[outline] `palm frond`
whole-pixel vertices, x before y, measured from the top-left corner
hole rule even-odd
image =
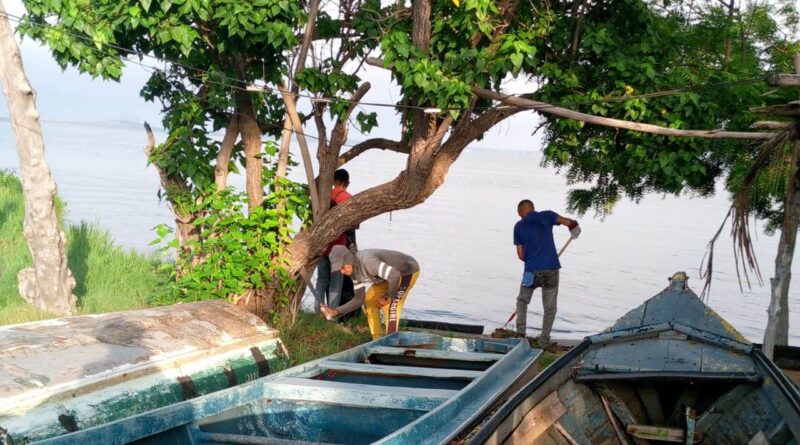
[[[760,176],[784,167],[791,163],[790,174],[786,175],[787,180],[791,180],[797,168],[797,154],[788,149],[795,135],[796,128],[791,127],[776,133],[774,137],[766,141],[759,147],[759,151],[744,177],[740,187],[733,197],[731,206],[718,230],[709,242],[706,252],[701,262],[701,277],[706,280],[700,297],[706,299],[710,293],[713,271],[714,247],[729,219],[731,220],[731,233],[737,277],[741,291],[743,291],[743,277],[749,289],[751,285],[751,274],[761,286],[763,281],[755,253],[752,239],[750,223],[752,194]],[[791,193],[791,187],[786,187],[786,194]]]

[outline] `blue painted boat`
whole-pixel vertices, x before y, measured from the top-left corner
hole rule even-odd
[[[529,370],[542,351],[533,349],[522,339],[484,339],[445,337],[428,333],[400,332],[384,338],[238,386],[113,422],[38,442],[42,444],[179,444],[188,445],[211,444],[296,444],[319,443],[354,444],[440,444],[449,442],[463,424],[476,421],[479,414],[495,404],[506,389]]]
[[[545,445],[698,443],[702,444],[797,445],[800,441],[800,391],[777,366],[706,305],[688,288],[686,274],[676,273],[665,290],[621,318],[607,331],[587,338],[575,348],[552,364],[477,425],[465,425],[460,434],[466,444],[526,444]]]
[[[277,332],[257,317],[223,301],[208,301],[153,308],[64,318],[0,327],[0,444],[25,444],[108,423],[252,380],[269,374],[271,369],[286,366],[286,351]]]

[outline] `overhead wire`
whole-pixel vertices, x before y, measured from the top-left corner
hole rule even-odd
[[[145,53],[135,49],[110,43],[96,42],[89,36],[58,29],[60,33],[91,42],[96,45],[105,46],[126,53],[123,60],[154,71],[165,72],[161,69],[130,59],[127,55],[135,55],[141,58],[148,58],[196,72],[207,77],[188,74],[187,77],[204,82],[248,92],[267,92],[279,94],[288,93],[300,98],[306,98],[314,102],[338,102],[373,107],[385,107],[394,109],[452,111],[483,110],[497,108],[492,106],[484,107],[454,107],[434,108],[423,106],[406,104],[356,101],[338,97],[322,97],[310,94],[296,93],[277,87],[272,87],[264,85],[255,86],[244,80],[229,76],[216,71],[209,71],[167,58]],[[634,100],[669,96],[682,93],[706,89],[717,89],[760,82],[766,79],[766,75],[745,79],[713,83],[702,84],[634,95],[600,98],[593,98],[561,104],[547,104],[526,107],[510,106],[510,108],[526,108],[537,110],[552,108],[566,108],[583,105],[606,103],[619,103]],[[55,29],[48,25],[27,21],[23,17],[7,13],[0,15],[18,23],[23,23],[43,28]],[[521,94],[510,94],[505,97],[521,97]],[[232,81],[237,84],[231,84],[216,79]],[[108,56],[113,53],[105,52]],[[113,56],[120,57],[119,53]]]

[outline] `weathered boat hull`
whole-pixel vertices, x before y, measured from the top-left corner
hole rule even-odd
[[[267,326],[258,318],[224,302],[202,302],[168,307],[62,319],[0,327],[0,439],[0,443],[27,443],[92,427],[179,402],[265,376],[278,365],[283,366],[286,354],[277,331]]]
[[[392,444],[448,444],[462,424],[476,421],[479,414],[493,404],[510,383],[518,379],[541,353],[519,339],[494,340],[454,338],[422,333],[400,332],[341,353],[292,368],[252,382],[104,425],[43,441],[42,444],[98,443],[107,444],[135,443],[143,445],[224,443],[228,444],[369,443]]]
[[[685,276],[676,275],[669,288],[623,317],[607,332],[589,337],[531,381],[479,425],[463,429],[462,434],[467,444],[633,444],[663,443],[742,444],[800,444],[800,392],[777,367],[702,302],[685,284]]]

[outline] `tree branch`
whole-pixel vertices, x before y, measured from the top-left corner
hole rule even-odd
[[[375,149],[388,150],[405,154],[410,154],[410,148],[407,144],[383,138],[372,138],[374,139],[369,139],[355,145],[351,149],[339,156],[337,164],[337,168],[342,166],[356,157],[370,149]]]
[[[481,98],[495,100],[507,105],[531,110],[597,125],[673,137],[692,137],[714,139],[728,138],[733,139],[758,140],[770,139],[775,133],[763,132],[736,132],[720,130],[686,130],[676,129],[655,125],[602,117],[583,113],[522,97],[508,95],[477,87],[472,87],[472,93]],[[370,58],[366,61],[370,65],[389,69],[384,64],[382,59]]]
[[[611,118],[607,118],[574,111],[566,108],[554,106],[546,103],[519,97],[506,95],[478,87],[472,87],[472,92],[481,98],[495,100],[507,105],[530,109],[546,114],[550,114],[587,123],[614,128],[618,128],[647,133],[677,137],[691,137],[715,139],[725,138],[738,139],[768,139],[774,136],[774,133],[760,132],[735,132],[720,130],[684,130]]]
[[[238,115],[234,113],[231,117],[227,126],[226,131],[220,146],[220,150],[216,158],[216,163],[214,171],[215,175],[215,181],[218,190],[224,190],[227,186],[227,180],[229,168],[229,164],[236,141],[239,135],[239,122]]]

